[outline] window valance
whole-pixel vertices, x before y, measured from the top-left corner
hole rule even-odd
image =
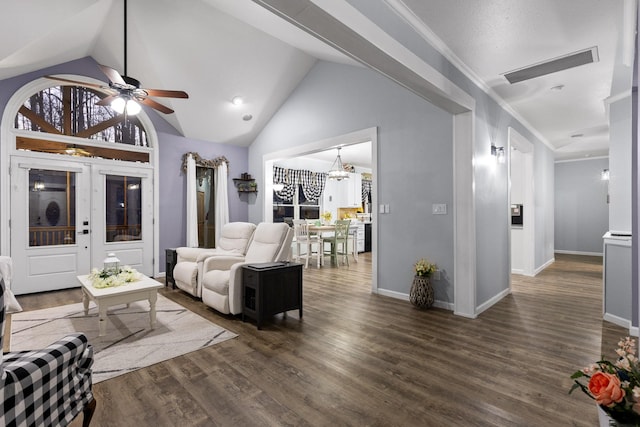
[[[220,156],[213,159],[205,159],[201,157],[198,153],[194,152],[188,152],[183,154],[182,159],[182,164],[181,168],[183,172],[187,172],[187,159],[189,154],[191,154],[195,160],[196,166],[205,167],[215,169],[219,167],[222,163],[226,163],[227,167],[227,174],[229,169],[229,162],[227,158],[223,156]]]
[[[308,170],[287,169],[282,167],[274,166],[273,171],[273,182],[276,184],[283,184],[284,188],[280,191],[276,191],[276,195],[280,198],[287,201],[292,201],[295,194],[295,190],[297,185],[301,186],[305,199],[311,203],[315,203],[321,196],[325,186],[327,174],[322,172],[315,172]]]

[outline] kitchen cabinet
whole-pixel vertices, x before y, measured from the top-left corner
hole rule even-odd
[[[349,173],[350,176],[348,184],[346,187],[346,194],[345,203],[342,207],[360,207],[362,203],[362,179],[360,173]]]
[[[349,231],[355,240],[349,239],[348,244],[347,253],[353,253],[353,245],[355,242],[357,251],[359,253],[365,252],[365,225],[364,223],[352,220]]]
[[[348,207],[360,207],[362,203],[362,188],[361,190],[362,181],[361,174],[357,173],[350,173],[349,179],[339,181],[330,179],[327,179],[323,193],[323,210],[332,212],[334,219],[337,219],[337,209]]]

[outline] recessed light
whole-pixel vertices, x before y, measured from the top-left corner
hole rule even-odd
[[[577,134],[573,134],[572,133],[571,138],[579,138],[584,136],[584,134],[580,133],[575,133]]]
[[[236,97],[232,98],[232,103],[235,105],[239,105],[243,104],[243,98],[239,96],[234,96]]]
[[[555,91],[560,91],[566,87],[562,84],[561,84],[554,86],[550,88],[550,90]]]
[[[249,121],[254,117],[250,114],[246,114],[242,116],[242,119],[245,121]]]

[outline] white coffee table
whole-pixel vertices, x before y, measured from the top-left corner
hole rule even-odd
[[[82,286],[84,312],[87,316],[90,301],[94,301],[97,305],[99,316],[99,335],[103,337],[106,333],[107,308],[119,304],[127,304],[127,307],[132,302],[143,300],[148,300],[150,305],[150,326],[153,330],[156,320],[156,312],[157,290],[165,286],[161,283],[140,273],[140,280],[121,286],[106,288],[94,288],[88,275],[82,275],[77,277]]]

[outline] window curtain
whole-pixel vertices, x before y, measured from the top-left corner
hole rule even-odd
[[[215,199],[214,211],[215,231],[216,236],[221,236],[221,227],[229,222],[229,212],[228,189],[228,170],[226,162],[222,162],[219,167],[214,169]]]
[[[306,170],[298,170],[298,180],[302,188],[304,196],[309,203],[316,203],[322,194],[326,183],[327,174],[323,173],[314,172]]]
[[[197,200],[196,167],[197,166],[210,168],[214,170],[214,197],[215,209],[214,213],[216,244],[222,226],[229,222],[228,177],[228,169],[229,161],[223,156],[218,157],[210,160],[202,158],[198,153],[192,152],[188,152],[183,155],[182,164],[182,169],[185,173],[187,177],[187,216],[186,245],[189,247],[198,247]]]
[[[274,166],[273,171],[273,182],[285,185],[283,190],[275,192],[278,197],[288,202],[292,202],[295,194],[296,186],[301,185],[303,194],[306,200],[311,203],[316,203],[323,193],[325,186],[327,177],[326,173],[303,170],[286,169],[278,166]]]
[[[273,172],[273,184],[284,184],[283,190],[275,192],[278,197],[283,200],[287,202],[292,202],[295,194],[295,177],[290,176],[290,170],[280,167],[274,165]]]
[[[186,247],[198,247],[197,213],[197,196],[196,173],[196,163],[194,157],[191,153],[188,153],[186,165],[187,187],[186,191],[187,191],[186,197],[187,201],[186,208]]]

